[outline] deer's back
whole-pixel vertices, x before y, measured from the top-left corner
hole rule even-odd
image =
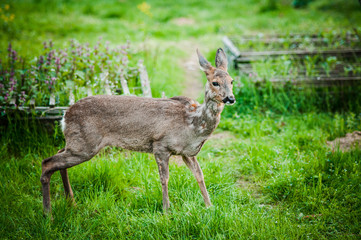
[[[127,149],[148,152],[153,152],[153,143],[161,141],[171,141],[167,144],[173,145],[172,141],[177,142],[177,138],[187,132],[186,113],[186,108],[183,102],[172,99],[161,99],[147,98],[128,96],[91,96],[81,100],[69,108],[65,115],[65,122],[66,126],[64,132],[67,143],[82,144],[87,144],[93,147],[103,147],[108,145],[117,146]]]

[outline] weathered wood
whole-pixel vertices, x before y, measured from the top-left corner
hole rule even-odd
[[[70,90],[69,93],[69,106],[73,105],[75,102],[75,98],[72,90]]]
[[[109,72],[104,72],[106,73],[103,73],[101,77],[101,81],[104,82],[104,86],[105,94],[108,95],[112,95],[112,94],[109,84],[108,80]]]
[[[239,57],[241,54],[241,53],[238,49],[233,43],[226,35],[222,40],[224,44],[226,49],[228,49],[231,54],[235,57]]]
[[[333,43],[334,42],[329,42],[327,38],[323,37],[321,38],[261,38],[245,39],[241,38],[240,41],[243,42],[260,42],[266,45],[274,44],[275,43],[282,44],[286,42],[287,40],[291,41],[289,43],[290,45],[295,44],[299,44],[305,42],[303,41],[314,43],[317,45],[317,44],[326,45],[326,46]],[[356,43],[360,40],[357,38],[350,38],[345,40],[348,42]],[[339,40],[341,39],[337,39],[335,40]]]
[[[54,108],[55,106],[55,94],[53,93],[51,93],[49,101],[49,106],[50,108]]]
[[[120,75],[121,86],[122,88],[123,94],[128,95],[130,95],[130,93],[127,82],[124,77],[123,75]]]
[[[87,94],[88,96],[92,96],[93,95],[92,90],[90,87],[87,87]]]
[[[268,81],[272,83],[285,83],[289,82],[293,84],[299,85],[300,84],[315,85],[326,84],[331,85],[336,82],[340,82],[349,83],[355,81],[359,81],[361,80],[361,76],[347,77],[336,76],[326,77],[304,77],[300,76],[302,77],[291,78],[283,77],[272,77],[267,80]],[[265,80],[261,78],[252,78],[250,79],[254,82],[264,82]]]
[[[160,97],[164,99],[167,98],[164,91],[162,91],[162,97]]]
[[[16,104],[16,98],[14,97],[12,98],[11,98],[10,102],[10,106],[15,106]]]
[[[35,109],[35,99],[31,99],[29,103],[29,110]]]
[[[151,88],[150,89],[150,84],[147,71],[146,70],[145,66],[144,66],[142,61],[139,61],[138,64],[139,71],[139,75],[141,83],[143,94],[143,96],[148,97],[152,97]]]
[[[286,55],[292,56],[294,58],[300,58],[304,57],[308,55],[313,55],[334,56],[353,57],[357,57],[361,56],[361,49],[341,49],[343,50],[337,49],[339,50],[315,50],[311,51],[305,50],[292,50],[270,51],[262,51],[258,52],[254,51],[246,52],[242,52],[240,56],[236,59],[237,62],[242,63],[247,63],[269,57],[278,57]]]
[[[54,93],[52,93],[49,100],[49,106],[35,106],[35,99],[31,99],[28,106],[21,106],[16,108],[19,110],[31,112],[34,110],[38,113],[41,113],[41,116],[34,117],[37,119],[44,120],[61,120],[64,113],[69,107],[68,106],[55,106],[56,102]],[[139,87],[134,87],[131,89],[142,89],[144,96],[151,97],[151,92],[150,85],[147,72],[144,65],[140,62],[138,63],[140,79],[142,85]],[[104,82],[104,89],[106,94],[111,95],[112,93],[109,83],[108,78],[109,74],[110,73],[106,72],[101,75],[100,80]],[[126,95],[130,95],[130,91],[126,80],[122,75],[121,80],[122,91],[119,89],[115,89],[114,91],[120,94],[122,92]],[[69,106],[73,105],[75,102],[75,98],[72,90],[70,88],[69,93]],[[10,102],[10,106],[16,106],[16,98],[12,98]],[[93,94],[91,88],[87,86],[87,95],[92,96]],[[0,106],[0,108],[6,109],[6,106]]]
[[[261,34],[249,35],[243,35],[239,38],[238,38],[234,40],[243,41],[268,41],[272,43],[273,42],[284,42],[284,40],[302,40],[317,41],[315,42],[329,40],[327,35],[313,34],[306,34],[300,33],[302,34],[277,34],[265,35]],[[342,40],[358,42],[360,40],[359,36],[355,33],[347,33],[345,37],[339,34],[335,35],[333,35],[331,40],[339,41]]]

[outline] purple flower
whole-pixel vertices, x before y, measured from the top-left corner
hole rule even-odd
[[[44,41],[43,43],[44,49],[47,49],[47,43]]]
[[[17,54],[15,50],[12,50],[11,54],[12,52],[12,59],[13,61],[17,60]]]
[[[39,58],[39,63],[41,66],[44,62],[44,57],[41,55]]]

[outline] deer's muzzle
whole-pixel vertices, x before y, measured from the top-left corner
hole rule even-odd
[[[236,100],[235,100],[234,96],[230,96],[229,98],[228,96],[222,100],[223,102],[223,103],[232,105],[233,104],[234,104]]]

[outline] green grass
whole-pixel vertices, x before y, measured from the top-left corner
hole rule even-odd
[[[9,125],[0,125],[0,238],[7,239],[228,239],[359,239],[361,234],[361,198],[361,152],[357,147],[347,152],[329,149],[326,142],[361,128],[359,96],[348,96],[345,101],[320,95],[314,89],[303,91],[296,88],[276,89],[268,85],[251,85],[246,76],[238,77],[237,71],[230,71],[236,81],[237,106],[226,106],[218,132],[229,131],[229,138],[208,140],[198,157],[213,206],[206,209],[196,180],[185,166],[171,162],[169,189],[171,209],[168,214],[163,214],[161,186],[154,156],[108,148],[89,161],[68,170],[77,206],[72,206],[65,200],[60,174],[55,172],[51,182],[52,212],[53,220],[43,218],[40,177],[42,160],[56,153],[65,143],[59,127],[47,134],[49,127],[13,119]],[[136,56],[144,59],[151,81],[153,96],[160,97],[163,91],[168,97],[183,93],[186,72],[182,64],[198,46],[210,60],[214,59],[216,48],[222,46],[221,38],[225,35],[259,33],[319,32],[350,29],[361,24],[360,9],[357,1],[338,1],[314,0],[305,9],[292,9],[290,0],[277,1],[275,6],[268,8],[267,1],[231,1],[223,4],[218,1],[194,1],[168,2],[156,0],[147,1],[151,17],[136,7],[144,1],[19,1],[1,2],[0,7],[4,10],[6,2],[11,5],[7,13],[16,15],[11,23],[0,22],[0,49],[4,52],[10,40],[23,56],[32,57],[40,55],[43,41],[52,39],[56,48],[66,48],[70,39],[74,38],[83,43],[95,44],[100,36],[113,47],[129,40],[136,49]],[[180,17],[192,18],[195,24],[179,26],[173,20]]]
[[[75,195],[77,207],[69,206],[64,197],[60,174],[56,173],[52,178],[51,189],[53,212],[53,221],[43,219],[40,186],[41,159],[55,153],[62,145],[61,136],[51,136],[47,139],[37,139],[45,144],[40,148],[34,147],[0,162],[0,171],[3,184],[0,195],[1,207],[1,236],[8,238],[69,238],[73,239],[86,238],[161,238],[268,239],[272,238],[281,239],[314,238],[343,238],[356,239],[360,234],[361,151],[356,149],[345,153],[330,150],[326,145],[326,140],[332,139],[349,131],[360,128],[361,123],[358,119],[351,128],[346,127],[347,116],[310,113],[306,115],[283,117],[277,116],[261,117],[245,115],[237,120],[224,119],[220,127],[235,132],[234,137],[227,139],[213,139],[206,143],[198,158],[202,167],[211,199],[214,205],[210,208],[205,208],[197,183],[191,173],[184,165],[179,166],[173,162],[170,167],[170,180],[169,184],[171,205],[171,212],[163,215],[161,188],[156,164],[152,155],[123,151],[116,149],[106,149],[89,162],[69,169],[69,176]],[[56,149],[50,144],[59,145]],[[26,138],[22,144],[26,145]]]

